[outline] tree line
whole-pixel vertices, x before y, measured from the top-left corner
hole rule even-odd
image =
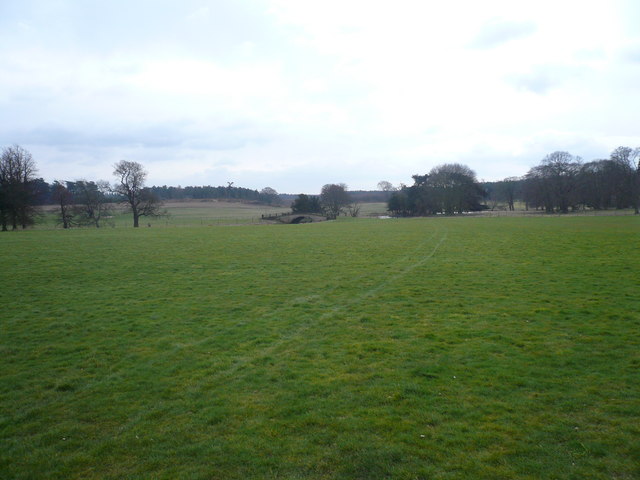
[[[444,164],[433,168],[428,174],[420,175],[413,175],[414,185],[407,187],[402,187],[391,195],[388,202],[388,210],[396,215],[407,216],[419,216],[441,214],[450,215],[467,211],[477,211],[483,208],[482,201],[485,193],[478,181],[475,172],[465,165],[454,163],[452,164]]]
[[[521,177],[510,177],[497,182],[479,182],[475,172],[465,165],[456,163],[437,165],[426,174],[413,175],[413,185],[395,187],[387,181],[381,181],[377,186],[388,197],[388,211],[395,215],[406,216],[445,214],[450,215],[493,208],[501,204],[514,211],[516,202],[524,203],[525,209],[534,209],[552,213],[565,213],[582,209],[632,208],[636,214],[640,213],[640,149],[621,146],[615,149],[608,158],[584,163],[581,158],[562,151],[553,152]],[[54,181],[51,185],[36,176],[37,168],[31,154],[19,145],[3,148],[0,158],[0,226],[2,230],[25,228],[33,224],[38,214],[37,205],[54,204],[58,206],[60,224],[65,228],[83,225],[101,226],[110,218],[114,204],[123,203],[132,214],[134,226],[139,226],[140,217],[162,215],[161,205],[164,200],[189,199],[220,199],[254,201],[271,205],[280,204],[280,197],[274,189],[266,187],[260,191],[233,186],[233,181],[226,186],[168,187],[145,186],[147,173],[141,164],[124,160],[113,165],[116,182],[112,185],[105,181]],[[318,196],[300,194],[292,202],[293,213],[321,213],[333,219],[342,214],[357,216],[360,210],[359,202],[350,195],[345,184],[326,184]]]
[[[346,184],[342,183],[338,184],[327,184],[322,187],[321,192],[319,196],[300,194],[293,202],[291,206],[293,214],[302,214],[306,213],[311,214],[321,214],[326,216],[330,219],[334,219],[342,214],[357,217],[361,208],[360,204],[350,193]]]
[[[228,186],[189,186],[183,187],[165,186],[167,185],[150,187],[151,191],[163,201],[176,200],[205,199],[220,199],[237,200],[269,204],[269,205],[276,204],[280,201],[278,192],[270,187],[266,187],[259,191],[247,188],[233,186],[233,182],[228,182]]]
[[[581,159],[566,152],[555,152],[549,155],[537,166],[531,169],[523,179],[521,196],[528,208],[542,209],[547,212],[567,213],[571,210],[585,209],[633,208],[635,213],[639,214],[640,200],[640,148],[619,147],[611,153],[610,158],[583,163]]]
[[[31,153],[17,144],[3,149],[0,155],[0,227],[3,232],[9,229],[26,228],[34,223],[39,214],[37,205],[57,205],[58,221],[63,228],[78,226],[94,226],[98,228],[108,222],[112,216],[115,204],[124,204],[133,217],[133,226],[138,228],[141,217],[157,217],[167,213],[161,209],[163,201],[178,199],[220,199],[253,201],[270,205],[279,204],[280,200],[278,193],[268,186],[260,191],[233,186],[233,181],[226,186],[214,187],[149,187],[145,185],[147,173],[141,164],[124,160],[115,164],[113,173],[116,179],[114,184],[101,180],[96,182],[87,180],[65,181],[56,180],[50,184],[43,179],[36,177],[37,169]]]
[[[615,208],[620,209],[632,208],[638,215],[640,204],[640,149],[621,146],[615,149],[608,158],[584,163],[581,158],[562,151],[553,152],[521,177],[509,177],[497,182],[478,182],[475,172],[463,164],[446,164],[435,167],[426,175],[413,175],[414,185],[394,188],[387,182],[379,183],[391,192],[387,209],[394,214],[402,216],[444,214],[450,214],[496,208],[500,204],[513,211],[517,202],[523,203],[526,210],[533,209],[553,213],[564,213],[587,209],[599,210]]]
[[[50,185],[40,178],[35,177],[37,170],[32,155],[22,147],[15,145],[3,149],[0,159],[0,229],[6,232],[10,227],[14,230],[19,227],[26,228],[34,223],[39,213],[37,208],[44,198],[58,206],[58,221],[65,228],[90,225],[100,227],[111,216],[114,202],[123,202],[133,215],[134,227],[138,227],[140,217],[161,215],[160,207],[161,201],[149,188],[145,187],[146,172],[141,164],[122,160],[114,165],[114,175],[117,180],[112,186],[106,180],[97,182],[82,180],[71,182],[55,181]]]

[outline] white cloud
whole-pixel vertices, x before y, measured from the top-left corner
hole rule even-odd
[[[536,24],[530,21],[503,21],[493,19],[482,26],[477,36],[471,45],[480,48],[492,48],[514,40],[532,35],[537,29]]]
[[[100,6],[73,0],[53,2],[29,0],[3,5],[0,17],[0,144],[21,143],[34,150],[42,174],[48,178],[109,177],[112,163],[124,157],[146,163],[153,183],[222,183],[230,179],[256,189],[271,183],[280,191],[317,191],[325,183],[341,180],[355,188],[373,188],[381,178],[397,183],[447,160],[467,163],[485,180],[522,174],[551,150],[572,150],[586,158],[605,155],[621,141],[634,146],[640,143],[635,126],[640,105],[638,47],[640,40],[629,17],[639,13],[634,3],[562,1],[513,2],[504,0],[435,2],[418,0],[305,2],[298,0],[248,0],[244,2],[113,2]],[[124,19],[118,11],[126,6],[131,13]]]

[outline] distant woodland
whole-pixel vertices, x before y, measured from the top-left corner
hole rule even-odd
[[[635,214],[639,213],[640,195],[640,148],[619,147],[611,153],[610,158],[584,163],[581,158],[559,151],[549,154],[523,177],[512,177],[496,182],[478,182],[475,173],[466,166],[458,164],[447,164],[436,167],[425,175],[413,175],[414,184],[391,192],[388,210],[397,215],[418,215],[451,214],[498,208],[514,211],[518,203],[525,209],[543,210],[548,213],[566,213],[579,210],[634,209]]]
[[[456,163],[438,165],[425,174],[412,175],[413,185],[394,185],[387,181],[380,181],[378,190],[349,192],[345,184],[326,184],[319,195],[301,195],[280,194],[270,187],[257,190],[235,186],[232,181],[220,186],[145,186],[146,172],[141,164],[124,160],[114,165],[115,184],[102,180],[59,180],[49,183],[38,177],[36,164],[30,152],[16,144],[3,149],[0,158],[0,225],[2,230],[26,228],[35,222],[39,205],[58,205],[60,209],[60,222],[63,227],[89,225],[99,227],[101,221],[115,204],[122,204],[133,213],[135,227],[140,217],[161,215],[160,207],[164,201],[211,199],[260,203],[267,205],[290,205],[295,213],[322,213],[333,219],[340,214],[358,216],[360,202],[387,202],[389,214],[399,216],[452,215],[476,211],[501,209],[515,211],[516,205],[526,210],[539,210],[549,213],[566,213],[579,210],[633,209],[637,215],[640,205],[640,148],[617,147],[608,158],[585,162],[579,157],[560,151],[551,153],[522,177],[510,177],[494,182],[480,182],[468,166]]]

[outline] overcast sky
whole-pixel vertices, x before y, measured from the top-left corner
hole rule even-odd
[[[31,151],[45,180],[112,179],[113,164],[122,159],[141,162],[149,172],[149,185],[220,185],[233,180],[237,186],[259,189],[268,185],[283,193],[317,193],[325,183],[344,182],[352,189],[375,189],[379,180],[411,184],[411,174],[425,173],[440,163],[459,162],[474,168],[479,179],[492,180],[524,174],[547,154],[561,149],[589,160],[606,157],[617,145],[640,147],[640,1],[385,0],[209,0],[0,0],[0,147],[18,143]]]

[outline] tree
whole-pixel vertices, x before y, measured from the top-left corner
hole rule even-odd
[[[400,191],[394,192],[391,196],[388,203],[388,210],[392,213],[398,215],[425,215],[462,213],[466,211],[473,211],[482,209],[480,202],[486,194],[477,180],[475,172],[465,165],[455,164],[444,164],[434,167],[428,174],[420,175],[413,175],[414,184],[410,187],[403,186]]]
[[[347,210],[348,214],[352,217],[358,217],[361,209],[361,204],[355,201],[354,202],[350,204],[347,206]]]
[[[264,187],[260,192],[259,199],[263,202],[269,205],[276,204],[280,203],[280,198],[278,192],[274,189],[270,187]]]
[[[484,193],[477,181],[475,172],[465,165],[455,163],[451,164],[444,164],[433,168],[429,174],[429,187],[432,189],[441,212],[450,215],[467,211],[478,210]]]
[[[386,192],[392,192],[397,190],[391,183],[391,182],[385,180],[381,180],[383,181],[378,182],[377,186],[379,190]]]
[[[149,189],[144,186],[147,174],[142,165],[136,162],[123,160],[114,165],[114,175],[117,179],[117,182],[113,189],[114,192],[125,197],[127,206],[133,215],[133,227],[139,227],[139,218],[143,216],[152,217],[156,217],[162,215],[160,211],[161,203],[159,199]]]
[[[320,198],[320,202],[327,215],[331,218],[335,218],[342,212],[344,208],[351,204],[351,198],[347,191],[347,186],[344,184],[327,184],[322,187]]]
[[[581,168],[581,159],[566,152],[557,151],[546,156],[539,165],[530,169],[525,178],[525,199],[528,204],[537,208],[542,207],[549,213],[556,211],[566,213],[578,204],[578,174]]]
[[[52,203],[51,192],[51,186],[42,178],[35,178],[31,183],[32,187],[33,199],[33,205],[44,205]]]
[[[631,206],[633,202],[629,182],[629,173],[626,167],[612,160],[596,160],[582,165],[577,178],[578,200],[581,205],[594,209],[625,208]]]
[[[98,229],[106,217],[111,214],[112,207],[108,200],[107,195],[110,190],[108,182],[104,181],[93,182],[91,181],[80,180],[75,183],[75,189],[77,202],[76,209],[81,223],[85,225],[93,225]]]
[[[0,159],[0,222],[2,231],[6,231],[9,224],[15,230],[20,225],[23,229],[34,223],[37,212],[35,207],[36,191],[36,182],[35,175],[37,171],[36,166],[31,154],[26,150],[18,145],[3,149]]]
[[[615,162],[623,168],[626,172],[627,181],[624,183],[630,195],[635,214],[640,214],[640,147],[634,149],[622,146],[615,149],[611,155],[611,160]]]
[[[397,188],[393,186],[391,182],[385,180],[381,180],[383,181],[378,182],[377,186],[379,190],[385,192],[386,199],[389,200],[393,192],[397,191]]]
[[[518,177],[509,177],[497,183],[496,188],[496,199],[504,201],[507,203],[508,209],[510,211],[514,211],[515,209],[514,203],[518,192],[521,181]]]
[[[407,188],[406,187],[401,190],[396,192],[393,192],[388,201],[387,207],[388,211],[395,215],[406,216],[411,214],[409,204],[407,192]]]
[[[322,207],[319,200],[318,196],[310,196],[303,194],[299,194],[297,198],[294,201],[291,206],[293,213],[322,213]]]
[[[73,216],[72,212],[73,198],[72,194],[65,184],[56,180],[53,185],[53,192],[52,196],[54,200],[60,208],[58,220],[62,225],[64,229],[69,229],[72,225]]]

